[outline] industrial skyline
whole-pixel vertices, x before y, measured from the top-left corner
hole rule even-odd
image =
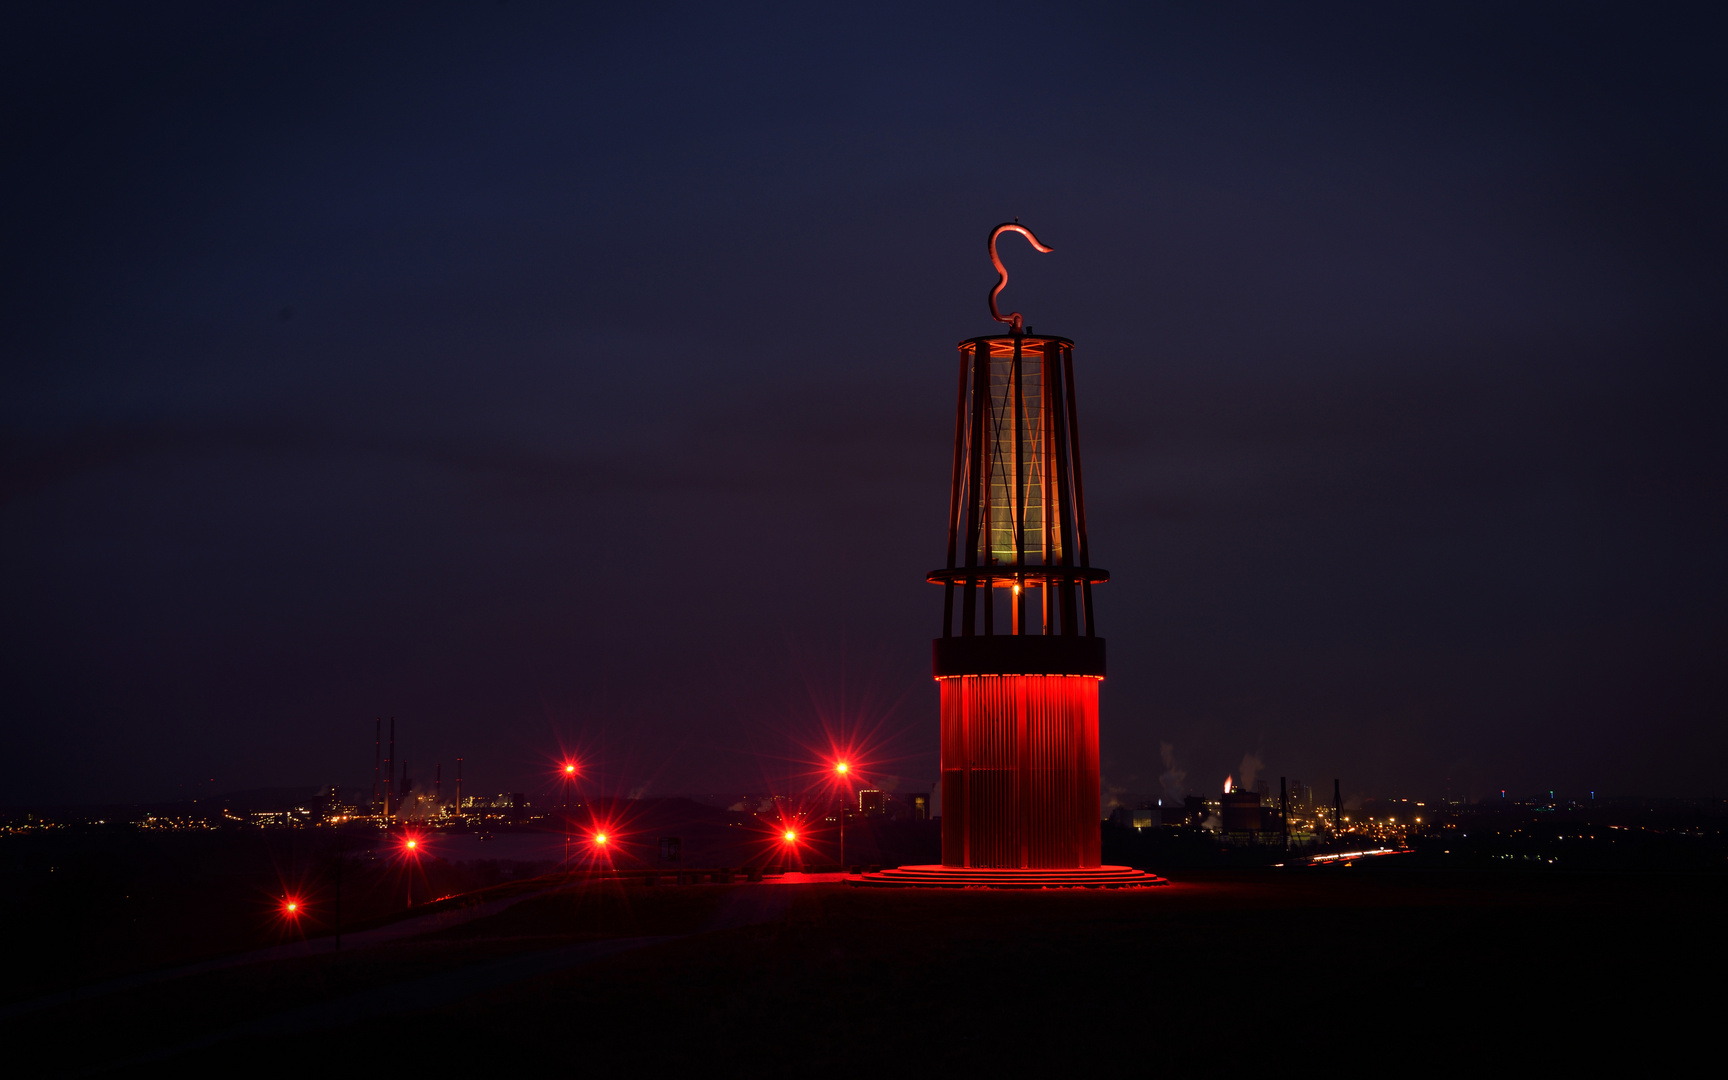
[[[363,728],[394,715],[420,779],[462,755],[490,791],[522,790],[564,748],[606,763],[608,791],[780,790],[806,745],[865,738],[892,772],[928,786],[939,767],[925,628],[948,491],[955,340],[992,331],[980,229],[1019,217],[1059,254],[1016,257],[1005,301],[1041,330],[1082,338],[1088,512],[1114,578],[1095,598],[1111,644],[1099,734],[1104,789],[1160,793],[1167,773],[1209,792],[1251,755],[1294,777],[1344,777],[1369,792],[1603,791],[1660,796],[1707,794],[1728,742],[1720,721],[1728,527],[1722,190],[1728,183],[1719,15],[1701,10],[1051,8],[598,11],[557,5],[316,5],[14,6],[0,17],[9,153],[0,383],[0,673],[17,805],[146,800],[317,782],[368,785]]]

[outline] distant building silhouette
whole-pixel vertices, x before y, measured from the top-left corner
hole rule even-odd
[[[1262,809],[1261,796],[1258,791],[1237,790],[1222,794],[1220,806],[1221,829],[1226,839],[1242,842],[1252,842],[1254,837],[1261,829]]]

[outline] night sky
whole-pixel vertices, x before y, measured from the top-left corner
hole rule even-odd
[[[1093,560],[1114,575],[1097,596],[1112,667],[1101,705],[1107,792],[1213,791],[1251,755],[1263,770],[1360,795],[1718,794],[1728,750],[1728,442],[1722,422],[1728,346],[1728,33],[1699,9],[1576,5],[859,6],[855,8],[518,4],[7,6],[0,27],[4,95],[0,579],[6,789],[0,803],[166,799],[276,785],[371,785],[373,717],[393,715],[416,778],[464,756],[470,790],[534,789],[562,747],[582,753],[596,790],[656,794],[782,788],[839,735],[892,787],[928,790],[937,772],[937,698],[928,663],[942,592],[922,579],[944,556],[957,340],[989,331],[987,231],[1018,215],[1054,252],[1005,239],[1006,308],[1074,340]]]

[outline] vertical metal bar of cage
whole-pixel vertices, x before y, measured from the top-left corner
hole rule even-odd
[[[974,345],[972,408],[969,428],[968,515],[965,563],[967,571],[963,593],[962,636],[973,636],[976,631],[976,568],[978,564],[978,539],[984,403],[987,391],[985,376],[988,345],[980,341]]]
[[[1022,339],[1017,336],[1014,340],[1012,380],[1015,471],[1014,479],[1015,576],[1014,580],[1012,634],[1019,635],[1024,633],[1025,598],[1024,581],[1025,551],[1024,518],[1025,513],[1023,424],[1025,409],[1022,379]]]
[[[1058,377],[1054,404],[1056,436],[1055,440],[1056,470],[1059,494],[1057,521],[1060,538],[1062,575],[1060,595],[1061,605],[1061,634],[1072,637],[1077,631],[1073,566],[1073,545],[1070,541],[1073,516],[1073,490],[1070,484],[1068,451],[1069,435],[1063,391],[1061,352],[1058,342],[1049,342],[1046,352],[1047,357],[1054,355]]]
[[[1063,350],[1064,370],[1075,495],[1076,522],[1078,533],[1080,564],[1083,569],[1089,569],[1089,551],[1075,392],[1072,359],[1072,347]],[[1084,610],[1085,636],[1090,638],[1096,636],[1090,575],[1082,584]]]
[[[1039,455],[1042,499],[1042,562],[1044,570],[1042,593],[1043,634],[1050,635],[1054,632],[1054,622],[1056,614],[1054,582],[1050,575],[1054,550],[1053,540],[1055,503],[1052,488],[1054,470],[1052,466],[1054,441],[1053,383],[1051,377],[1051,343],[1046,342],[1042,353],[1040,387],[1040,414],[1041,442]]]
[[[950,573],[955,569],[962,489],[964,482],[964,442],[966,413],[968,362],[968,351],[962,347],[960,352],[956,414],[956,430],[954,446],[946,566]],[[954,581],[951,573],[944,587],[943,638],[951,637],[953,629]]]
[[[983,355],[985,374],[979,384],[985,388],[986,397],[983,413],[985,417],[987,432],[981,446],[984,464],[982,478],[983,515],[981,560],[985,574],[983,582],[983,632],[985,636],[994,636],[994,568],[995,562],[993,536],[995,509],[992,494],[993,478],[996,467],[995,441],[997,424],[994,406],[993,390],[990,386],[991,369],[993,365],[993,349],[987,348]]]

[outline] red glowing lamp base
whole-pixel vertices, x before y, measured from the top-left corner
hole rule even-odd
[[[972,870],[1088,872],[1100,868],[1099,785],[1099,677],[1031,674],[941,677],[942,861],[947,868]]]

